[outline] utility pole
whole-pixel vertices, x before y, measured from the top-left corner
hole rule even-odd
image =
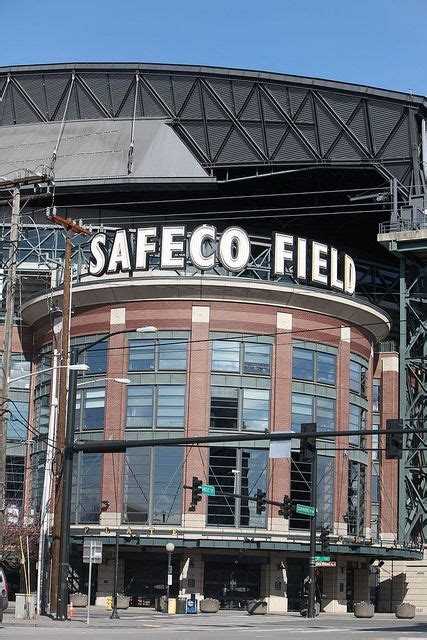
[[[57,603],[59,591],[60,553],[61,521],[63,493],[63,467],[67,414],[67,380],[68,372],[67,368],[69,347],[71,307],[71,254],[73,233],[81,233],[90,234],[89,230],[74,224],[71,219],[66,219],[53,215],[49,217],[52,221],[65,227],[67,231],[64,262],[62,347],[61,346],[59,402],[57,430],[55,443],[56,449],[55,463],[56,477],[54,511],[54,517],[51,552],[51,588],[50,613],[57,613]],[[69,417],[74,420],[74,415]]]
[[[311,436],[301,438],[300,448],[302,461],[306,462],[310,462],[311,482],[310,495],[310,506],[314,508],[314,515],[310,516],[310,537],[309,560],[308,589],[308,595],[307,618],[316,618],[316,575],[315,571],[316,541],[316,524],[317,502],[317,447],[316,438]],[[301,435],[308,434],[316,431],[316,423],[305,423],[301,425]]]
[[[4,541],[6,481],[6,457],[7,431],[9,412],[9,381],[11,360],[13,345],[13,333],[15,310],[15,295],[20,216],[21,200],[21,186],[51,181],[46,175],[36,174],[18,176],[10,180],[0,179],[0,191],[7,190],[12,191],[12,205],[9,247],[9,253],[6,271],[5,314],[3,329],[4,333],[3,346],[2,375],[0,425],[0,553],[2,558]]]

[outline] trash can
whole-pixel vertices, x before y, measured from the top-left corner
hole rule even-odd
[[[175,614],[176,612],[176,598],[169,598],[167,604],[167,613],[170,614]]]
[[[196,614],[197,612],[197,600],[195,599],[187,599],[186,602],[186,613],[189,614]]]
[[[15,612],[15,619],[34,619],[35,615],[36,605],[36,594],[32,593],[27,596],[26,594],[20,594],[16,593]]]
[[[179,597],[177,600],[176,609],[176,613],[179,614],[185,614],[186,612],[186,608],[187,598],[183,597]]]

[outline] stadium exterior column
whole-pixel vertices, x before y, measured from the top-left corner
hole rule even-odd
[[[343,518],[348,511],[348,437],[342,436],[336,439],[336,450],[334,486],[334,519],[333,530],[336,535],[347,535],[347,525]],[[337,382],[336,423],[337,428],[346,429],[348,426],[349,410],[350,362],[350,351],[351,329],[348,327],[342,327],[339,345],[337,363],[337,372],[336,376]],[[342,451],[338,450],[342,447]]]

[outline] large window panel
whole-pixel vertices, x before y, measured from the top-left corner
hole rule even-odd
[[[157,391],[158,391],[157,400],[157,422],[156,426],[159,428],[184,428],[185,398],[185,385],[159,385]]]
[[[244,351],[243,372],[244,374],[263,375],[270,375],[271,351],[271,345],[262,343],[244,342],[243,345]]]
[[[267,491],[267,483],[268,451],[260,449],[243,449],[241,455],[241,488],[240,493],[244,496],[254,496],[258,490]],[[240,504],[240,526],[245,527],[265,527],[266,521],[266,512],[259,514],[256,513],[256,502],[242,498]]]
[[[243,429],[258,431],[268,431],[269,425],[269,391],[265,390],[249,389],[243,389]]]
[[[105,400],[105,388],[91,388],[89,389],[82,389],[77,392],[76,405],[76,427],[82,430],[104,430]]]
[[[149,511],[150,481],[151,457],[151,449],[147,448],[137,448],[127,451],[125,461],[123,490],[124,514],[124,520],[131,524],[144,524],[148,521]]]
[[[233,429],[237,429],[238,423],[238,412],[239,394],[237,388],[227,387],[211,387],[211,411],[210,424],[211,428],[227,430]]]
[[[239,373],[240,369],[240,343],[236,341],[224,340],[212,340],[212,370],[215,371]]]
[[[127,420],[126,424],[128,428],[152,428],[153,416],[153,387],[150,385],[146,385],[142,386],[128,386],[127,411]]]
[[[366,375],[367,369],[359,363],[350,359],[350,390],[360,395],[365,395],[366,391],[365,387],[366,379]]]
[[[314,421],[313,408],[313,397],[309,395],[294,393],[292,395],[292,430],[298,433],[301,432],[301,424],[306,423],[311,423]]]
[[[312,350],[295,347],[293,347],[292,358],[292,378],[309,381],[314,381],[314,353]]]
[[[334,458],[329,456],[322,456],[318,455],[317,460],[317,529],[324,525],[333,525],[334,490]]]
[[[336,356],[331,354],[321,352],[317,352],[317,382],[332,385],[336,385]]]
[[[7,439],[12,440],[27,441],[28,429],[28,401],[23,401],[11,400],[9,403],[9,409],[7,429]]]
[[[159,370],[185,370],[187,366],[187,341],[176,339],[159,339]]]
[[[90,368],[90,375],[101,373],[105,373],[107,369],[108,341],[106,341],[93,346],[89,349],[83,354],[85,362]]]
[[[35,428],[38,433],[47,433],[48,429],[49,422],[50,406],[50,399],[48,395],[43,395],[35,399],[34,403],[35,421]]]
[[[209,462],[209,483],[215,487],[215,496],[209,496],[208,501],[208,510],[207,523],[211,525],[224,526],[235,526],[235,499],[224,494],[232,494],[234,490],[234,479],[235,475],[233,472],[237,466],[237,450],[233,448],[211,448]]]
[[[327,398],[316,397],[315,400],[315,420],[319,431],[333,431],[335,428],[335,400]]]
[[[102,454],[93,454],[87,453],[81,455],[80,478],[79,505],[78,504],[79,518],[80,523],[95,523],[99,522],[100,506],[101,480],[102,458]]]
[[[129,371],[150,371],[155,369],[155,340],[141,339],[130,339],[128,344],[129,348],[129,360],[128,367]]]
[[[182,498],[182,484],[183,448],[177,447],[156,447],[154,450],[154,495],[152,515],[152,524],[171,524],[175,525],[181,523]]]
[[[365,411],[363,408],[353,404],[349,404],[349,430],[365,430]],[[355,435],[351,435],[349,438],[349,443],[358,446],[362,446],[364,441],[364,436]]]

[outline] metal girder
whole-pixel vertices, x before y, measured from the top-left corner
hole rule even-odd
[[[85,120],[111,118],[160,118],[168,121],[205,167],[214,168],[276,166],[372,166],[386,178],[397,177],[400,191],[413,188],[413,193],[420,193],[422,188],[418,152],[420,136],[416,119],[423,108],[420,98],[411,100],[406,95],[356,87],[352,90],[348,85],[295,78],[248,72],[188,68],[141,65],[101,65],[97,67],[63,66],[16,69],[0,72],[1,101],[0,106],[0,126],[62,120],[66,106],[65,120]]]

